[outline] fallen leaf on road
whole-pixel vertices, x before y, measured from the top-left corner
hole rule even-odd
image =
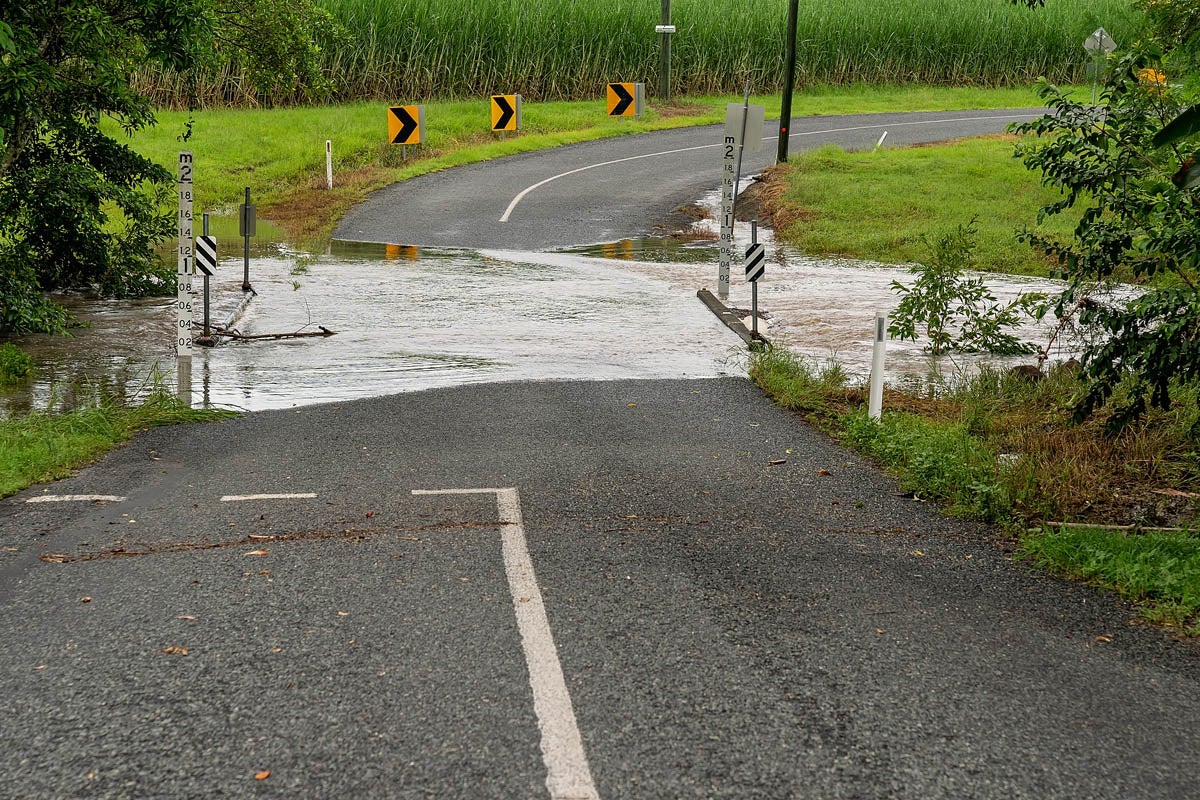
[[[270,551],[265,549],[260,549],[252,551],[243,554],[246,556],[263,556],[268,555]]]
[[[782,459],[777,459],[769,461],[767,465],[773,466],[782,465],[787,463],[787,459],[786,458]]]
[[[52,563],[65,563],[70,560],[70,556],[66,554],[52,553],[54,554],[48,554],[41,556],[41,561]]]
[[[819,469],[816,475],[824,477],[829,476],[833,473],[826,469]]]
[[[270,777],[271,773],[269,770],[265,770],[259,772],[255,774],[255,780],[260,781],[265,780]]]
[[[877,628],[876,627],[875,631],[878,635],[882,635],[885,633],[883,629]]]
[[[340,617],[344,617],[349,615],[349,612],[343,611],[338,611],[337,614]]]
[[[39,665],[34,668],[34,671],[41,671],[46,669],[48,665],[42,664],[44,665]]]
[[[1112,635],[1099,635],[1094,638],[1094,641],[1100,643],[1110,643],[1114,640]]]
[[[82,603],[88,603],[92,602],[93,598],[90,596],[85,596],[80,599],[81,604]]]
[[[183,615],[176,618],[180,620],[191,621],[196,621],[197,617],[189,615]]]
[[[266,540],[272,540],[277,537],[270,535],[250,534],[247,538],[253,541]]]
[[[922,551],[918,550],[913,550],[913,555],[917,556],[922,557],[925,555]]]
[[[162,653],[172,655],[181,655],[186,656],[190,653],[186,647],[170,646],[165,648]]]

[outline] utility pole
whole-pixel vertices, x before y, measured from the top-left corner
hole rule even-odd
[[[787,161],[788,153],[792,99],[796,61],[796,48],[798,0],[789,0],[786,41],[785,66],[778,146],[777,161],[782,163]]]
[[[670,75],[671,49],[670,0],[661,0],[661,24],[659,28],[661,35],[658,94],[660,101],[666,102],[670,100]]]

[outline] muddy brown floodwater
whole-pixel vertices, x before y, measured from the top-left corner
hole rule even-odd
[[[247,335],[332,329],[336,336],[229,343],[197,349],[192,368],[193,404],[251,410],[287,407],[486,381],[702,377],[746,374],[742,344],[695,297],[698,288],[717,289],[717,249],[700,222],[694,240],[650,239],[546,253],[422,249],[334,242],[325,254],[295,252],[276,242],[256,242],[250,278],[257,293],[236,328]],[[0,407],[8,414],[70,403],[80,390],[134,398],[149,385],[156,370],[175,386],[171,300],[105,301],[75,295],[65,300],[86,326],[70,337],[28,336],[13,340],[39,362],[36,381],[0,396]],[[761,329],[771,339],[818,361],[835,360],[860,379],[869,372],[874,315],[897,305],[891,282],[912,280],[905,267],[803,257],[775,244],[764,230],[769,262],[760,286]],[[934,372],[953,374],[988,361],[979,357],[930,360],[918,343],[890,342],[888,354],[889,381],[921,381]],[[213,321],[222,322],[241,299],[241,253],[222,258],[213,293]],[[988,286],[1002,299],[1027,291],[1056,292],[1060,285],[1050,281],[987,275]],[[729,305],[750,308],[750,291],[736,264]],[[1065,360],[1073,354],[1065,346],[1051,355]],[[1043,331],[1025,331],[1033,342],[1044,340]]]

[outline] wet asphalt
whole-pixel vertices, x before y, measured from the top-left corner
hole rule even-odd
[[[413,489],[517,488],[531,556],[598,796],[608,798],[1184,798],[1196,795],[1192,766],[1200,752],[1200,649],[1133,622],[1133,611],[1110,595],[1048,576],[1011,557],[997,531],[951,519],[898,491],[892,480],[767,400],[746,380],[511,383],[478,385],[248,415],[222,423],[152,430],[73,477],[0,502],[0,798],[171,797],[535,798],[548,796],[529,681],[500,555],[498,511],[490,495],[412,495]],[[44,494],[105,494],[124,501],[30,504]],[[222,496],[312,493],[315,497],[222,501]]]

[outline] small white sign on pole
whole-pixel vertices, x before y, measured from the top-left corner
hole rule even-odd
[[[1084,42],[1084,48],[1090,52],[1108,54],[1113,52],[1116,48],[1116,42],[1106,30],[1101,27],[1091,34]]]

